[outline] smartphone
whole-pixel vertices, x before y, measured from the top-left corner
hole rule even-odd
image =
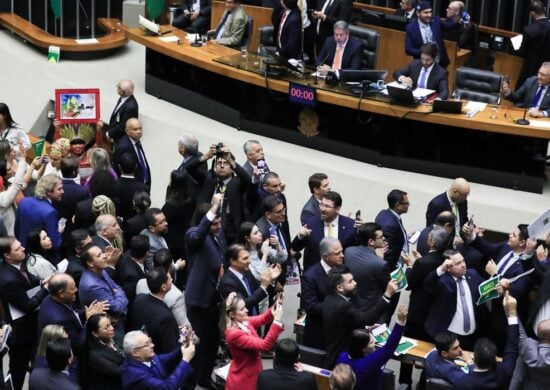
[[[355,220],[360,220],[361,218],[361,211],[359,210],[357,210],[355,216]]]
[[[409,239],[408,242],[411,244],[415,244],[417,241],[421,233],[418,229]]]
[[[468,225],[469,227],[473,227],[474,225],[474,221],[473,219],[474,215],[472,215],[468,221]]]
[[[510,76],[509,74],[505,76],[505,81],[509,86],[510,82]]]

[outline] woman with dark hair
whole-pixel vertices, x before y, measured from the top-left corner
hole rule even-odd
[[[121,370],[120,366],[124,359],[124,354],[122,350],[114,341],[114,329],[108,316],[101,314],[95,314],[88,319],[86,325],[88,355],[87,360],[86,377],[89,390],[117,390],[121,388]]]
[[[136,215],[129,219],[123,222],[123,233],[125,242],[129,243],[132,237],[140,233],[142,230],[147,228],[147,224],[145,220],[145,212],[149,209],[151,205],[151,201],[149,193],[145,191],[141,191],[135,193],[133,197],[133,206],[136,212]],[[183,242],[183,235],[181,239]]]
[[[8,106],[4,103],[0,103],[0,139],[8,141],[12,149],[14,149],[17,156],[25,156],[26,152],[31,146],[30,140],[26,132],[20,127],[16,123],[13,119]]]
[[[40,279],[45,279],[57,271],[56,267],[48,260],[52,246],[52,242],[46,231],[40,228],[34,228],[28,234],[26,247],[27,257],[26,264],[28,272]]]

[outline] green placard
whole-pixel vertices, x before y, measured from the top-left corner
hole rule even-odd
[[[59,62],[60,52],[60,48],[56,46],[49,46],[48,53],[48,62],[53,64],[57,64]]]
[[[34,153],[35,151],[35,157],[41,157],[43,153],[44,150],[45,140],[43,139],[33,143]]]
[[[476,305],[480,305],[488,301],[500,297],[496,289],[498,283],[500,279],[500,275],[496,275],[481,283],[478,288],[480,295]]]
[[[408,282],[406,276],[404,267],[400,265],[399,267],[390,274],[391,279],[396,280],[398,285],[398,287],[397,291],[400,291],[408,287]]]

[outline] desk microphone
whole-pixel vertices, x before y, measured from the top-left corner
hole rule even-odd
[[[196,33],[195,35],[195,39],[193,43],[191,43],[191,46],[194,47],[201,47],[202,45],[202,41],[200,38],[199,40],[200,34]]]
[[[314,84],[315,85],[319,84],[318,83],[319,73],[319,68],[318,66],[315,73]],[[330,53],[328,53],[323,59],[323,60],[319,62],[320,66],[324,64],[324,63],[330,55]]]
[[[528,107],[527,104],[524,110],[523,118],[522,119],[518,119],[514,121],[515,124],[522,125],[528,125],[530,124],[529,120],[526,119],[527,109],[528,111]]]

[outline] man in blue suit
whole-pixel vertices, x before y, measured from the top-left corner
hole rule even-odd
[[[122,365],[122,383],[123,389],[134,390],[148,390],[158,388],[175,390],[181,388],[193,372],[190,363],[195,353],[195,346],[193,342],[186,344],[185,343],[171,353],[160,355],[156,355],[154,351],[154,344],[148,336],[140,331],[131,331],[124,336],[123,347],[126,357]]]
[[[425,304],[432,304],[430,312],[425,323],[425,328],[428,334],[432,337],[441,332],[446,330],[457,334],[461,345],[470,350],[473,346],[476,332],[480,327],[481,316],[484,305],[480,306],[475,305],[480,295],[477,287],[483,280],[475,270],[467,269],[463,256],[458,251],[448,250],[443,253],[446,260],[426,277],[424,284],[426,291],[431,291],[433,295],[433,300]]]
[[[221,226],[221,219],[219,215],[220,206],[224,195],[219,193],[213,196],[211,205],[205,204],[201,205],[196,213],[197,225],[188,229],[185,238],[188,248],[188,262],[187,269],[189,270],[186,288],[185,301],[188,317],[193,329],[201,341],[197,349],[197,355],[193,364],[197,372],[198,385],[205,387],[210,387],[211,375],[214,366],[219,344],[219,331],[218,326],[219,312],[218,308],[220,296],[217,288],[220,273],[222,268],[226,246],[225,236]]]
[[[407,55],[411,55],[416,59],[420,58],[421,51],[420,50],[423,44],[432,42],[436,44],[439,50],[439,54],[437,61],[443,68],[447,68],[450,62],[443,39],[442,28],[449,29],[455,28],[455,23],[444,24],[443,26],[439,17],[433,17],[432,6],[429,1],[420,1],[416,7],[417,21],[412,21],[407,25],[405,41],[405,51]]]
[[[526,79],[524,83],[515,92],[511,92],[509,85],[506,81],[503,84],[503,94],[506,99],[514,102],[516,106],[529,108],[529,116],[537,118],[550,116],[550,62],[544,62],[540,67],[536,76],[532,76]]]
[[[403,68],[396,70],[393,75],[394,79],[400,83],[414,89],[419,88],[425,88],[435,90],[441,100],[447,100],[449,94],[448,85],[448,72],[441,66],[435,62],[438,51],[437,45],[433,43],[423,44],[420,50],[420,59],[413,60],[410,64]]]
[[[337,21],[334,25],[333,32],[333,36],[325,39],[321,52],[317,55],[316,65],[320,68],[321,73],[326,74],[329,70],[338,71],[341,69],[361,69],[362,65],[363,53],[364,46],[362,42],[356,38],[350,37],[348,23],[344,21]]]
[[[322,173],[315,173],[310,176],[308,180],[308,184],[310,191],[312,195],[304,205],[301,212],[300,219],[302,225],[305,224],[306,219],[311,217],[320,215],[320,203],[325,194],[330,190],[330,183],[326,174]]]
[[[338,238],[344,249],[355,244],[355,225],[356,221],[348,217],[339,214],[342,203],[342,198],[337,192],[329,191],[325,195],[321,201],[320,206],[321,215],[312,217],[306,220],[304,225],[300,228],[299,232],[292,242],[292,249],[296,251],[300,251],[305,248],[303,264],[304,268],[304,272],[311,266],[320,261],[319,248],[319,244],[324,237],[333,237]]]
[[[435,349],[428,354],[425,360],[425,373],[428,378],[440,378],[452,383],[466,375],[460,366],[455,363],[456,360],[460,361],[463,355],[461,346],[456,334],[446,331],[444,331],[437,334],[434,339]]]
[[[276,6],[273,10],[271,18],[274,29],[273,36],[275,42],[278,49],[279,55],[285,58],[289,58],[302,59],[302,22],[300,9],[298,7],[298,0],[281,0],[280,6]]]

